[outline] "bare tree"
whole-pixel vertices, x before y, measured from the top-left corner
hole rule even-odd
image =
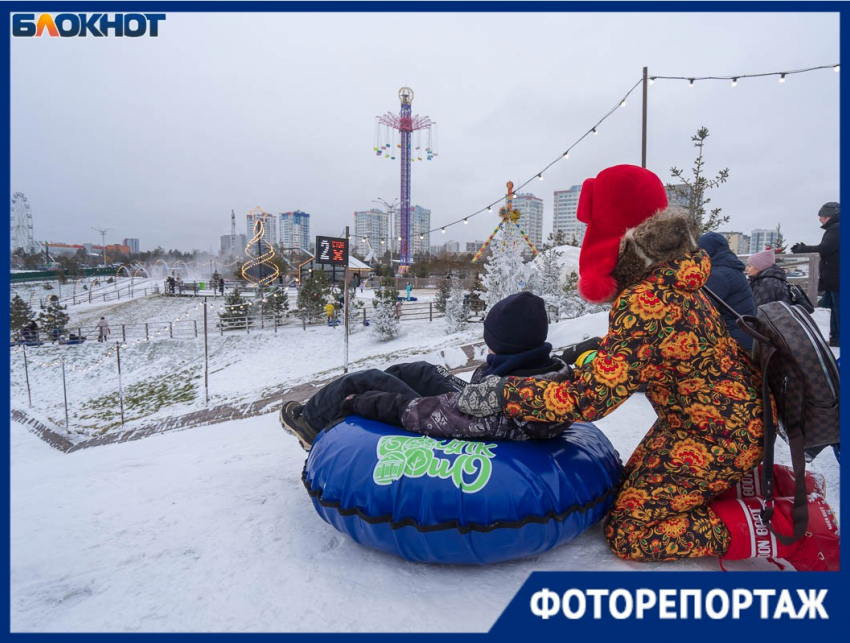
[[[725,168],[719,171],[714,179],[709,179],[704,176],[704,166],[705,162],[703,156],[705,142],[709,135],[708,128],[701,127],[691,139],[698,150],[698,155],[691,170],[694,178],[685,178],[685,171],[673,166],[670,171],[673,177],[682,182],[683,186],[667,185],[668,190],[677,191],[687,199],[687,209],[694,220],[700,233],[716,230],[722,225],[729,221],[729,215],[721,216],[721,208],[714,208],[707,213],[705,206],[712,200],[705,196],[706,192],[726,182],[729,176],[729,169]]]

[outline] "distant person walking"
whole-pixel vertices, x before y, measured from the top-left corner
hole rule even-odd
[[[327,321],[328,325],[335,327],[333,323],[335,310],[334,303],[328,302],[325,307],[325,312],[327,317]]]
[[[411,295],[412,287],[410,282],[408,282],[406,288],[406,293],[407,301],[411,301]]]
[[[748,258],[745,272],[750,278],[750,284],[754,301],[756,308],[771,302],[782,301],[791,304],[789,289],[785,271],[781,268],[775,265],[776,252],[772,249],[767,249],[752,255]]]
[[[740,315],[755,315],[755,305],[752,292],[745,273],[745,264],[731,251],[727,239],[721,234],[714,232],[708,232],[700,236],[698,243],[699,247],[707,252],[711,260],[711,271],[705,286],[726,303]],[[752,349],[753,339],[744,333],[737,325],[737,317],[721,306],[717,306],[729,333],[736,340],[748,351]]]
[[[799,242],[790,248],[792,253],[820,253],[818,289],[823,293],[819,306],[831,309],[830,320],[830,332],[829,345],[835,347],[840,347],[839,332],[840,328],[839,321],[840,297],[839,283],[840,263],[840,204],[836,202],[828,202],[821,207],[818,213],[818,217],[824,232],[820,245],[808,245]]]
[[[102,316],[96,326],[98,330],[98,342],[102,343],[107,341],[107,336],[112,332],[108,324],[104,317]]]
[[[219,281],[218,285],[220,294],[223,296],[225,291],[225,281],[223,276],[222,276]]]

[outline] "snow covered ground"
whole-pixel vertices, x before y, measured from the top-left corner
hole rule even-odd
[[[529,574],[536,570],[718,571],[714,558],[652,565],[622,562],[609,552],[598,525],[572,542],[534,558],[480,568],[433,566],[409,563],[359,546],[319,519],[299,479],[305,455],[272,414],[64,454],[50,448],[20,424],[11,422],[11,631],[397,631],[486,632]],[[225,337],[217,343],[211,387],[217,399],[237,398],[339,369],[342,334],[326,327],[292,328],[282,332]],[[449,337],[438,321],[402,324],[405,335],[387,344],[377,344],[366,331],[352,336],[352,360],[357,368],[434,355],[436,348],[459,345],[480,338],[480,325]],[[133,377],[158,377],[196,367],[199,345],[195,340],[161,340],[126,350]],[[598,422],[625,460],[655,418],[645,396],[637,394],[612,415]],[[605,331],[604,313],[554,325],[549,340],[558,347]],[[838,466],[832,453],[823,453],[810,467],[826,476],[829,501],[837,512],[840,493]],[[74,381],[75,390],[97,398],[115,384],[103,365]],[[137,302],[127,302],[125,312],[110,307],[109,321],[175,311],[139,311]],[[41,367],[38,405],[50,399],[46,390],[57,385],[55,369]],[[158,413],[184,412],[203,403],[197,398],[162,408]],[[13,369],[12,404],[24,408],[19,372]],[[787,452],[780,443],[778,461],[788,462]],[[173,305],[161,297],[149,305]],[[817,311],[819,324],[829,319]]]

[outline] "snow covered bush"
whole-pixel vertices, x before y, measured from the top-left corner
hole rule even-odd
[[[457,287],[453,287],[446,302],[445,311],[445,322],[448,333],[455,333],[464,330],[467,326],[469,315],[469,310],[467,301],[463,290]]]
[[[559,308],[559,315],[560,319],[571,319],[585,315],[605,311],[609,309],[611,305],[605,304],[596,304],[590,303],[583,299],[578,292],[577,288],[578,276],[577,272],[571,272],[564,285],[562,291]]]
[[[396,313],[398,298],[398,292],[393,279],[385,277],[381,281],[381,286],[375,293],[373,302],[374,310],[371,322],[372,333],[377,336],[380,341],[387,341],[398,336],[400,331],[400,323]]]

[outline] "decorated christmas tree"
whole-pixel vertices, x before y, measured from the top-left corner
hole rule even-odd
[[[396,309],[398,301],[398,292],[393,278],[385,277],[381,279],[381,286],[375,293],[373,302],[374,312],[371,323],[372,331],[380,341],[387,341],[398,336],[400,331],[400,323],[396,313]]]
[[[276,323],[280,323],[281,321],[289,316],[289,309],[288,294],[286,288],[278,288],[269,294],[266,299],[265,306],[266,312],[272,314]]]
[[[69,317],[65,311],[68,307],[60,305],[58,295],[52,295],[48,298],[47,305],[42,307],[40,314],[39,312],[38,323],[42,330],[49,332],[56,330],[62,331],[68,323]]]
[[[249,316],[248,310],[249,306],[237,287],[225,296],[223,310],[218,313],[222,329],[226,330],[236,328],[246,328],[246,321]]]
[[[491,255],[485,263],[485,273],[482,280],[486,290],[484,300],[488,309],[498,302],[510,295],[523,291],[529,283],[531,275],[531,268],[524,261],[522,252],[525,246],[525,242],[516,225],[509,224],[502,226],[497,236],[490,245]]]
[[[520,212],[513,208],[513,182],[507,181],[506,205],[500,209],[500,223],[476,255],[472,261],[476,262],[485,249],[489,248],[491,253],[485,263],[485,272],[483,283],[486,289],[484,299],[487,309],[510,295],[529,289],[533,274],[531,266],[525,263],[522,253],[529,248],[536,256],[537,250],[519,226]]]
[[[318,269],[311,272],[300,288],[297,299],[298,317],[305,321],[314,321],[322,318],[325,314],[324,308],[330,294],[330,288],[325,270]]]

